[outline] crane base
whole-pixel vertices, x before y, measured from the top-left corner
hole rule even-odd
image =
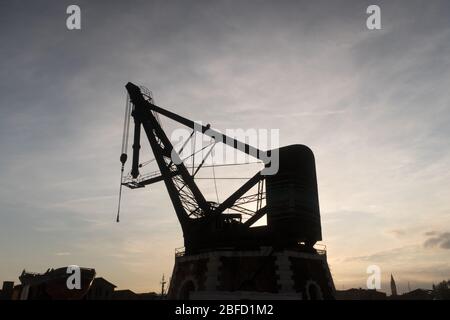
[[[167,299],[213,300],[219,299],[223,300],[246,299],[264,300],[269,299],[298,300],[334,299],[335,289],[332,277],[328,266],[326,252],[304,252],[300,250],[288,249],[282,250],[269,247],[262,247],[258,250],[234,251],[221,250],[189,255],[178,255],[175,259],[175,263]]]

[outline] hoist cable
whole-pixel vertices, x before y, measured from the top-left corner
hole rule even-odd
[[[182,162],[184,162],[191,157],[196,154],[200,152],[214,144],[215,143],[211,143],[196,151],[192,154],[182,159],[181,158]],[[139,167],[142,167],[147,165],[156,160],[154,157],[153,159],[146,161],[140,164]],[[192,168],[193,170],[198,167],[194,166],[190,166],[186,165],[187,168]],[[233,165],[231,164],[225,164],[223,165],[216,165],[216,167],[221,166]],[[241,165],[248,164],[246,163],[243,163],[239,164],[235,164],[237,165]],[[203,168],[209,167],[211,166],[207,165],[202,167],[205,167]],[[253,163],[257,163],[259,162],[255,162]],[[247,163],[249,164],[251,164],[251,163]]]
[[[154,157],[153,159],[146,161],[140,164],[139,165],[140,168],[145,166],[151,163],[156,160]]]
[[[122,147],[120,159],[121,165],[120,183],[119,190],[118,208],[117,211],[116,222],[120,222],[120,210],[123,182],[123,178],[124,166],[127,159],[128,140],[129,134],[129,126],[131,115],[131,102],[128,93],[126,97],[125,112],[124,127],[123,131],[122,140]]]
[[[195,132],[196,131],[192,131],[192,132],[189,137],[183,144],[179,151],[178,152],[179,155],[181,155],[181,154],[189,141],[190,141]]]
[[[197,168],[194,173],[193,176],[195,176],[201,168],[205,162],[207,158],[212,151],[216,143],[214,142],[212,145],[211,149],[207,152],[201,163]]]
[[[188,142],[189,142],[192,136],[195,132],[194,130],[186,141],[185,141],[180,149],[177,154],[180,156]],[[171,160],[167,166],[169,167],[173,164],[173,160]],[[180,160],[183,162],[184,162],[184,160]]]
[[[212,179],[221,180],[248,180],[252,178],[253,177],[218,177],[214,178],[210,177],[195,177],[196,180],[214,180]]]
[[[258,162],[254,161],[256,162],[238,163],[232,163],[218,164],[214,164],[215,169],[216,168],[219,167],[236,166],[244,165],[257,164],[262,164],[262,162]],[[197,168],[197,166],[187,165],[186,164],[186,168],[195,169]],[[212,165],[203,165],[202,168],[208,168],[212,167]],[[184,158],[183,162],[185,160]]]
[[[220,203],[218,194],[216,178],[215,174],[214,159],[214,152],[211,153],[212,165],[212,169],[214,181],[215,193],[216,193],[217,203]]]
[[[195,159],[195,151],[192,155],[192,176],[194,175]],[[196,144],[196,134],[194,134],[193,145],[194,150],[195,150]]]
[[[123,171],[124,173],[123,167],[122,167],[120,179],[119,196],[118,203],[118,207],[116,219],[117,224],[120,220],[120,210],[121,202],[122,190],[123,184],[122,186],[123,175]]]
[[[127,94],[126,98],[125,113],[123,130],[122,141],[122,154],[126,154],[127,152],[128,145],[129,127],[131,111],[131,104],[129,100],[129,96]]]

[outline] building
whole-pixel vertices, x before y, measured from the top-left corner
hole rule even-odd
[[[397,298],[394,299],[403,300],[432,300],[433,298],[433,294],[432,290],[421,289],[419,288],[412,291],[403,294],[395,297]]]
[[[126,289],[124,290],[118,290],[114,291],[112,300],[136,300],[138,299],[138,295],[134,292],[132,290]]]
[[[147,293],[141,293],[137,294],[139,300],[162,300],[166,299],[166,295],[161,295],[154,292],[149,292]]]
[[[344,290],[336,290],[336,299],[339,300],[385,300],[387,297],[386,293],[378,291],[375,290],[377,289],[366,289],[358,288],[360,289],[353,288],[352,289]]]
[[[114,296],[114,291],[116,287],[115,285],[105,279],[101,277],[99,277],[94,279],[88,292],[86,295],[85,299],[88,300],[112,300]]]
[[[69,290],[67,287],[67,279],[68,275],[65,268],[51,269],[44,273],[31,273],[24,270],[19,277],[21,283],[15,286],[13,281],[4,281],[3,285],[0,289],[0,300],[157,300],[166,299],[166,295],[158,294],[154,292],[136,293],[128,289],[120,290],[116,290],[116,285],[102,277],[95,277],[95,269],[81,268],[81,287],[84,289]]]
[[[14,282],[12,281],[4,281],[3,284],[2,288],[0,291],[0,300],[11,300],[13,295],[14,287]]]
[[[113,298],[113,300],[160,300],[164,298],[160,295],[154,292],[144,293],[136,293],[131,290],[127,289],[123,290],[118,290],[114,291]]]

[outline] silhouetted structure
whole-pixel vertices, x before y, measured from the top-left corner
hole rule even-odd
[[[14,282],[12,281],[4,281],[2,287],[2,288],[0,291],[0,300],[11,300],[13,296],[14,284]]]
[[[82,299],[87,292],[95,276],[95,270],[88,268],[80,268],[80,289],[69,289],[67,285],[67,281],[70,274],[67,273],[67,267],[62,267],[64,268],[49,269],[44,273],[34,273],[23,270],[22,274],[18,277],[21,282],[19,286],[14,287],[13,294],[14,299],[23,300],[75,300]]]
[[[115,300],[136,300],[138,299],[138,295],[131,290],[127,289],[123,290],[117,290],[113,292],[112,299]]]
[[[387,297],[386,293],[378,291],[375,290],[377,289],[366,289],[358,288],[360,289],[353,288],[352,289],[344,290],[336,290],[336,299],[339,300],[385,300]]]
[[[393,297],[397,296],[397,289],[395,281],[392,274],[391,275],[390,285],[391,289],[391,294]]]
[[[122,180],[122,184],[132,188],[140,188],[160,181],[164,181],[183,232],[185,251],[178,252],[168,294],[169,298],[218,297],[241,291],[277,295],[287,298],[330,299],[334,298],[334,284],[328,268],[325,251],[317,251],[313,244],[322,239],[314,154],[305,145],[292,145],[273,150],[263,151],[213,130],[209,125],[204,126],[155,105],[151,93],[129,82],[126,87],[130,99],[127,103],[121,156],[122,174],[127,157],[126,150],[130,116],[134,119],[134,134],[132,168],[129,176]],[[194,176],[203,165],[204,161],[190,173],[181,159],[181,149],[176,151],[161,126],[158,115],[163,115],[193,130],[189,140],[198,132],[213,138],[216,143],[223,143],[264,162],[266,168],[275,164],[269,160],[280,160],[278,173],[266,176],[263,170],[257,173],[221,203],[207,201],[194,180]],[[139,160],[141,128],[143,128],[150,144],[160,172],[141,177],[139,169],[142,165]],[[267,215],[267,226],[250,227],[264,215]],[[256,210],[249,209],[244,205],[256,202]],[[258,186],[255,194],[248,194],[252,188]],[[241,220],[243,214],[250,217],[245,221]]]
[[[160,300],[166,298],[154,292],[144,293],[136,293],[131,290],[127,289],[123,290],[118,290],[114,291],[113,296],[113,300]]]
[[[164,295],[162,296],[154,292],[149,292],[147,293],[138,293],[139,300],[159,300],[166,299],[166,295]]]
[[[81,268],[81,289],[74,288],[69,289],[66,282],[67,278],[70,274],[66,273],[67,268],[59,268],[57,269],[48,269],[47,272],[40,274],[23,271],[19,277],[22,283],[15,286],[13,281],[4,281],[0,294],[0,300],[158,300],[165,299],[167,295],[161,295],[154,292],[136,293],[129,289],[119,290],[115,290],[116,286],[114,284],[102,277],[94,278],[95,270],[87,268]],[[83,271],[88,272],[86,275]]]
[[[416,289],[400,295],[393,296],[393,299],[398,300],[432,300],[433,298],[432,290],[423,289],[417,288],[419,289]]]
[[[116,287],[115,285],[105,279],[101,277],[99,277],[94,279],[92,283],[86,296],[87,301],[88,300],[112,300],[113,298],[114,291]]]
[[[435,285],[434,283],[433,286],[433,295],[436,300],[450,300],[450,280],[445,281],[445,280]]]

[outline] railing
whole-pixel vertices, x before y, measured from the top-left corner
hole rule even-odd
[[[322,244],[316,244],[315,243],[314,248],[319,255],[326,255],[327,251],[326,250],[326,245]],[[185,255],[185,247],[181,247],[179,248],[175,248],[175,257],[180,257]],[[231,248],[226,248],[228,250],[234,250]],[[224,249],[226,249],[225,248],[221,248]],[[218,250],[220,250],[219,248]]]
[[[132,189],[136,188],[140,188],[145,186],[144,182],[153,178],[157,177],[161,175],[160,171],[155,171],[141,175],[137,178],[135,179],[130,175],[125,176],[122,181],[122,184],[127,186]]]
[[[153,96],[152,91],[151,91],[147,88],[143,86],[140,86],[141,92],[144,96],[152,102],[153,100]]]

